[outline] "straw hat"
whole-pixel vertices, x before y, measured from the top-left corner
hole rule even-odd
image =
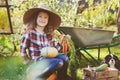
[[[38,8],[32,8],[25,12],[24,16],[23,17],[23,23],[26,24],[29,22],[30,22],[31,19],[36,15],[37,15],[37,13],[41,11],[45,11],[49,13],[49,21],[48,26],[52,26],[54,28],[52,29],[57,29],[59,26],[61,22],[61,20],[60,16],[53,12],[51,10],[48,6],[44,4],[40,4]]]

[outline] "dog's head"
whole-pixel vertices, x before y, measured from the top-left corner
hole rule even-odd
[[[118,61],[119,59],[116,55],[110,54],[105,57],[105,62],[109,62],[110,61],[115,62],[113,61]]]
[[[120,64],[120,60],[119,59],[116,55],[110,54],[106,56],[104,61],[107,65],[108,63],[109,68],[110,67],[112,66],[113,68],[113,66],[119,70],[120,72],[120,66],[119,68]]]

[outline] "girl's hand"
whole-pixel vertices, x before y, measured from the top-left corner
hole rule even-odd
[[[72,37],[68,34],[66,35],[61,35],[60,38],[59,42],[61,45],[63,41],[70,40],[71,38]]]
[[[66,35],[67,39],[69,39],[70,41],[71,37],[69,34],[68,34]]]
[[[23,56],[23,64],[27,65],[30,61],[29,57],[27,56]]]

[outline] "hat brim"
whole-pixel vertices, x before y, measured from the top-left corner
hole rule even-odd
[[[60,26],[61,20],[60,16],[55,13],[51,11],[39,8],[31,8],[33,9],[28,9],[30,10],[26,11],[23,17],[23,23],[25,24],[29,23],[32,18],[36,15],[37,15],[38,12],[43,11],[47,11],[49,14],[49,21],[48,26],[52,26],[55,30],[56,29]]]

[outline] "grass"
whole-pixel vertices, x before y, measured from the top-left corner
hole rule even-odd
[[[25,67],[22,63],[21,61],[22,61],[19,56],[17,57],[0,57],[0,80],[22,80],[23,76],[24,78]]]
[[[0,80],[24,80],[25,71],[26,69],[25,65],[22,64],[22,60],[21,60],[20,56],[15,56],[17,57],[0,57]],[[77,79],[80,80],[82,79],[82,69],[88,66],[88,65],[93,66],[97,66],[93,60],[86,55],[88,54],[86,54],[84,55],[88,57],[87,58],[92,61],[92,62],[93,63],[89,62],[82,57],[81,61],[80,59],[81,66],[79,66],[79,68],[77,70],[77,75],[75,75],[79,78]],[[120,46],[112,48],[111,47],[112,52],[120,58],[120,54],[119,56],[120,50],[119,48]],[[104,60],[102,59],[108,54],[107,49],[101,49],[101,55],[100,60]],[[97,50],[89,50],[89,51],[93,57],[94,56],[97,60]]]

